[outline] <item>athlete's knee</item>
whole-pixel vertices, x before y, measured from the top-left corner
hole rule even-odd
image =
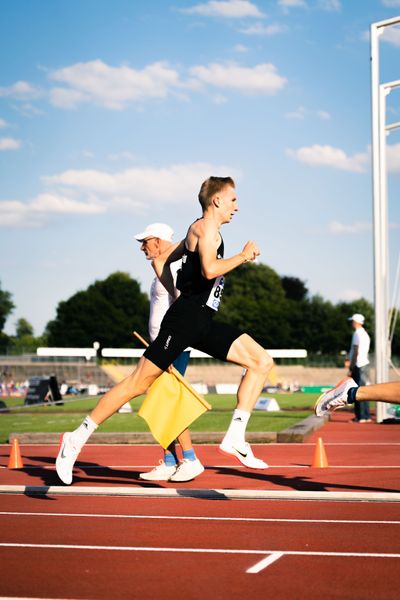
[[[273,360],[266,350],[260,350],[255,357],[253,357],[253,361],[252,369],[258,373],[267,376],[273,365]]]
[[[136,397],[140,395],[145,394],[156,378],[156,377],[139,377],[137,371],[135,371],[130,375],[125,380],[128,392],[131,398]]]

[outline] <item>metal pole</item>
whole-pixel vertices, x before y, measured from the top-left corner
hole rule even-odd
[[[382,201],[381,170],[380,113],[379,60],[379,42],[378,38],[380,31],[376,24],[372,24],[370,29],[371,51],[371,99],[372,121],[372,160],[373,202],[374,224],[373,230],[374,234],[374,287],[375,309],[375,349],[376,383],[385,382],[385,365],[386,334],[383,316],[385,310],[382,281],[383,264],[382,241]]]
[[[376,382],[381,383],[389,380],[389,356],[388,307],[389,288],[388,233],[387,184],[386,151],[386,99],[387,91],[384,86],[380,86],[379,67],[379,35],[383,33],[385,27],[400,23],[400,16],[372,24],[370,28],[371,60],[371,100],[372,122],[372,166],[374,231],[374,286],[375,308],[375,350]],[[378,402],[377,409],[377,422],[382,421],[385,417],[385,407]]]

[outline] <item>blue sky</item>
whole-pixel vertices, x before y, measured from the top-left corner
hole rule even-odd
[[[153,274],[133,237],[152,221],[165,221],[174,227],[177,240],[183,237],[190,222],[199,215],[197,195],[201,182],[210,175],[232,175],[236,179],[240,212],[223,232],[227,254],[237,253],[248,239],[256,240],[262,251],[261,260],[283,275],[294,275],[306,281],[309,290],[335,302],[363,297],[373,300],[369,30],[370,23],[400,15],[400,0],[146,0],[57,0],[3,0],[0,29],[0,279],[2,288],[12,293],[16,308],[6,323],[6,332],[13,335],[17,318],[25,317],[40,335],[48,321],[55,317],[58,302],[117,270],[129,272],[147,291]],[[390,244],[392,272],[400,250],[400,129],[388,137]],[[381,80],[400,80],[400,28],[389,29],[381,43]],[[393,91],[388,100],[388,122],[400,121],[400,91]]]

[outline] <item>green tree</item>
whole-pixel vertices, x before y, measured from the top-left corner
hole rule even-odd
[[[1,289],[1,282],[0,284],[0,332],[2,332],[6,321],[9,315],[15,307],[14,303],[12,301],[12,296],[10,292]]]
[[[287,302],[279,275],[272,269],[264,264],[247,263],[230,272],[227,276],[224,294],[218,319],[232,324],[240,329],[249,333],[264,347],[275,348],[281,348],[286,346],[290,338],[290,332],[286,317]]]
[[[304,282],[297,277],[289,276],[282,276],[281,279],[282,286],[284,290],[286,298],[290,300],[298,301],[302,301],[306,299],[308,294],[308,290]]]
[[[21,338],[25,336],[33,336],[34,332],[32,325],[25,319],[23,318],[19,318],[16,324],[16,336],[17,338]]]
[[[104,280],[96,282],[88,287],[87,291],[80,291],[67,300],[59,303],[55,319],[47,324],[46,332],[50,346],[68,347],[73,346],[80,347],[91,346],[94,341],[98,341],[102,347],[127,347],[140,346],[133,337],[132,332],[136,329],[146,336],[149,312],[149,301],[147,295],[141,291],[139,283],[126,273],[117,272],[112,274]]]

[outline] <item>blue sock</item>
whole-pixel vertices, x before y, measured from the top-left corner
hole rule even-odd
[[[177,462],[174,455],[173,454],[169,452],[165,452],[164,457],[164,461],[166,466],[174,466],[178,463]]]
[[[356,399],[356,395],[358,388],[359,387],[353,387],[349,389],[347,393],[347,402],[348,404],[352,404],[354,403]]]
[[[197,460],[196,459],[196,455],[194,449],[190,449],[192,450],[184,450],[183,453],[183,458],[188,460],[191,461]]]

